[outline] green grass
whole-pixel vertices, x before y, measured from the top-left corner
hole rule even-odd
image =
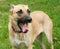
[[[1,1],[0,2],[0,49],[11,49],[11,47],[8,36],[9,32],[8,34],[8,22],[9,12],[9,8],[8,4],[11,4],[9,3],[14,4],[25,4],[29,5],[29,6],[31,10],[31,11],[35,11],[38,10],[43,11],[49,15],[53,22],[53,39],[54,49],[60,49],[60,0],[3,0]],[[41,49],[41,47],[35,39],[35,42],[33,43],[35,47],[33,48],[36,49]],[[47,47],[47,49],[49,49],[49,44],[47,42],[46,38],[43,39]],[[45,36],[46,35],[42,36],[45,37]]]

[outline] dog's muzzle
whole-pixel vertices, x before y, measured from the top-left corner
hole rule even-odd
[[[24,17],[20,19],[19,18],[17,22],[18,26],[23,33],[27,33],[28,29],[27,25],[28,26],[29,25],[27,24],[32,22],[32,18],[29,16],[24,16]]]
[[[20,23],[30,23],[32,20],[32,18],[28,16],[26,16],[24,17],[20,19],[19,18],[17,22]]]

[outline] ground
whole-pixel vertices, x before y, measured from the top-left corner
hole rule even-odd
[[[8,36],[9,35],[8,30],[8,21],[9,17],[8,19],[10,13],[9,12],[9,4],[27,4],[30,8],[31,11],[35,11],[38,10],[43,11],[49,15],[52,20],[53,24],[53,39],[54,49],[60,49],[60,0],[0,0],[0,49],[11,49],[11,47]],[[41,47],[35,39],[35,42],[33,43],[34,47],[34,49],[41,49]],[[45,35],[43,35],[43,40],[47,47],[47,49],[49,49],[49,44],[48,43]]]

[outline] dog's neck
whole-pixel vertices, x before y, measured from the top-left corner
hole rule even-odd
[[[15,39],[17,39],[21,41],[24,41],[25,35],[24,33],[14,33],[15,37]]]
[[[22,32],[15,29],[14,26],[11,26],[14,33],[15,34],[16,34],[18,39],[22,41],[24,40],[24,33],[22,33]]]
[[[19,36],[19,40],[23,41],[24,39],[24,33],[20,33]]]

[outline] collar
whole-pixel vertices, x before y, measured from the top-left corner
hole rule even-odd
[[[12,28],[15,33],[21,33],[23,31],[19,31],[15,29],[14,29],[13,25]]]

